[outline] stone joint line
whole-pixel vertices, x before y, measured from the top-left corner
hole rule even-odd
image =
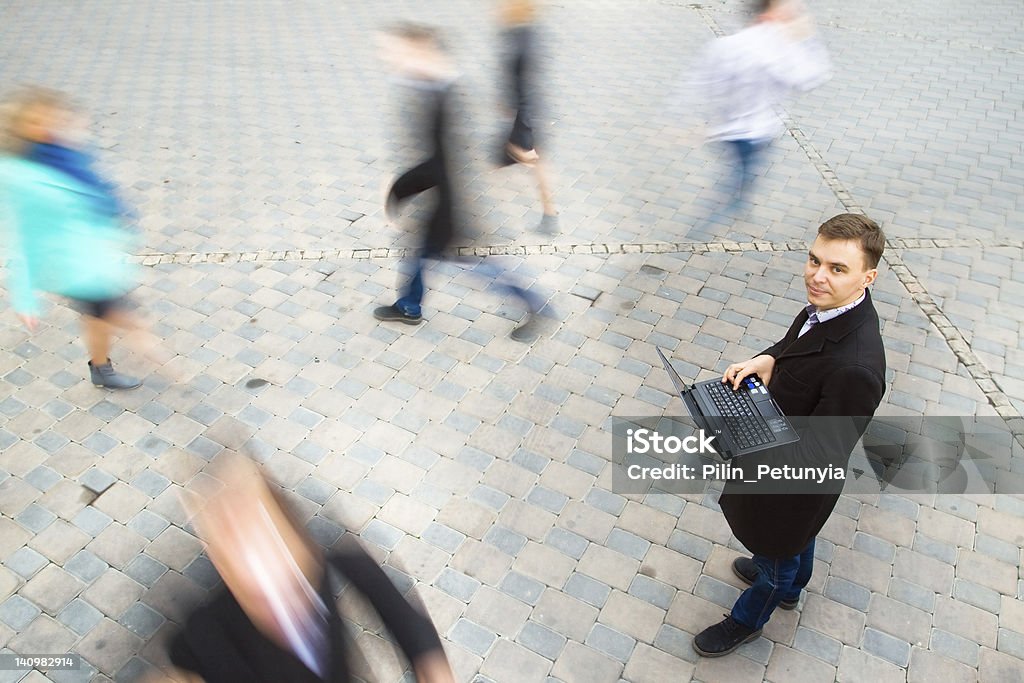
[[[609,243],[467,246],[448,251],[448,256],[483,257],[507,255],[519,256],[538,255],[618,254],[641,253],[652,254],[681,253],[722,253],[803,251],[809,247],[805,241],[772,242],[768,241],[737,242],[733,241],[714,241],[710,242],[650,243],[618,242]],[[146,266],[173,264],[196,264],[256,262],[402,259],[415,250],[404,248],[358,248],[351,249],[258,251],[244,252],[178,252],[174,253],[146,252],[130,257],[130,262]],[[887,240],[887,250],[908,250],[966,248],[1007,248],[1024,249],[1024,240],[983,240],[972,238],[893,238]]]

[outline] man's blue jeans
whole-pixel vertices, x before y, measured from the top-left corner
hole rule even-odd
[[[796,600],[809,581],[813,570],[814,550],[815,543],[813,538],[806,548],[798,555],[789,558],[771,559],[755,554],[752,558],[759,570],[757,579],[753,585],[746,589],[733,606],[731,615],[736,622],[755,629],[761,629],[782,600]]]
[[[727,141],[736,156],[736,165],[733,180],[733,197],[730,203],[730,207],[737,207],[740,202],[748,197],[751,188],[762,169],[763,152],[768,147],[770,140],[731,140]]]

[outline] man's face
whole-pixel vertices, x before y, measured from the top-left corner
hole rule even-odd
[[[841,307],[858,299],[866,287],[872,283],[877,275],[877,269],[867,269],[863,251],[858,240],[826,239],[819,235],[811,247],[805,267],[804,278],[808,301],[820,310],[827,310]]]

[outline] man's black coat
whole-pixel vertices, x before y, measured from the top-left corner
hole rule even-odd
[[[814,325],[803,337],[797,337],[809,314],[802,310],[783,339],[763,352],[777,359],[768,388],[786,416],[841,416],[858,419],[796,421],[802,439],[792,446],[764,451],[740,458],[735,462],[748,476],[758,463],[817,466],[838,462],[844,470],[850,453],[865,430],[884,394],[886,365],[878,318],[869,293],[855,308],[831,320]],[[822,528],[838,501],[842,487],[822,486],[817,493],[753,493],[756,489],[745,483],[728,482],[720,499],[721,508],[735,536],[753,553],[772,558],[791,557],[801,552]],[[787,485],[791,490],[800,485]]]

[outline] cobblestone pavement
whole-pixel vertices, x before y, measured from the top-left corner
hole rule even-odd
[[[779,337],[802,302],[801,253],[820,221],[844,209],[861,209],[883,222],[891,240],[875,290],[892,381],[880,414],[1019,416],[1024,409],[1022,141],[1024,5],[1012,0],[973,5],[942,0],[811,2],[835,63],[834,80],[794,103],[751,213],[733,222],[700,222],[719,199],[720,153],[687,145],[666,105],[671,86],[703,42],[742,23],[739,2],[560,0],[547,7],[550,87],[546,123],[563,233],[549,238],[526,230],[540,218],[531,178],[521,168],[490,172],[486,164],[499,133],[494,30],[488,2],[438,2],[62,2],[39,0],[0,8],[0,86],[39,81],[70,91],[92,112],[106,167],[141,213],[143,285],[138,293],[190,382],[173,386],[153,374],[138,391],[112,395],[90,385],[73,312],[53,305],[41,330],[30,336],[7,314],[0,336],[0,648],[19,653],[80,653],[86,661],[79,672],[0,672],[0,681],[131,681],[165,660],[163,647],[183,615],[217,580],[177,501],[178,489],[201,481],[226,447],[251,452],[285,489],[323,546],[357,533],[403,588],[423,601],[441,632],[460,681],[774,681],[1024,681],[1024,489],[997,495],[846,494],[819,539],[815,576],[801,609],[774,615],[763,637],[723,660],[700,660],[689,647],[693,634],[721,618],[741,589],[728,564],[739,552],[712,495],[618,495],[611,488],[609,416],[678,414],[654,346],[669,349],[690,377],[707,378]],[[407,234],[383,223],[379,189],[402,162],[396,98],[373,54],[372,31],[398,18],[428,19],[444,27],[465,71],[463,163],[476,249],[507,266],[560,314],[530,346],[507,339],[520,313],[458,266],[431,271],[424,326],[380,326],[369,312],[392,295]],[[410,680],[363,606],[343,595],[374,681]],[[142,361],[118,351],[119,366],[144,371]]]

